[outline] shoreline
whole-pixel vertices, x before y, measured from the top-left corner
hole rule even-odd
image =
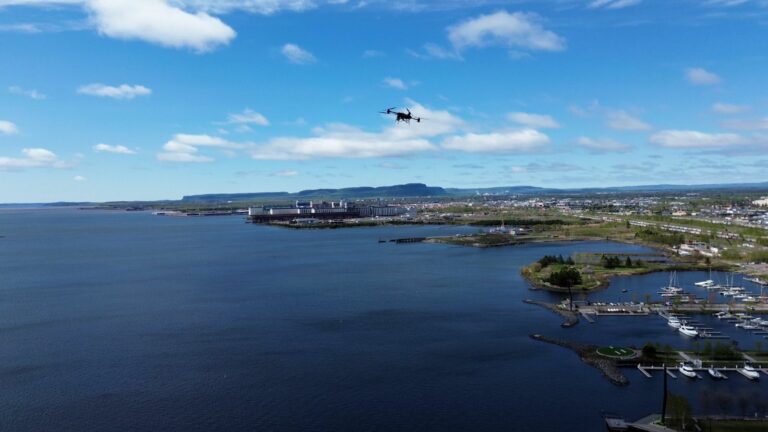
[[[579,323],[579,318],[577,313],[572,311],[568,311],[560,308],[555,304],[548,303],[529,299],[525,299],[522,303],[530,304],[542,307],[555,313],[561,316],[565,320],[561,323],[561,327],[565,328],[569,328],[574,326]]]
[[[597,354],[598,347],[594,345],[572,342],[551,338],[538,334],[532,334],[529,338],[539,341],[563,347],[575,352],[583,362],[599,370],[604,377],[616,386],[622,387],[630,384],[629,380],[621,371],[618,367],[615,361]]]

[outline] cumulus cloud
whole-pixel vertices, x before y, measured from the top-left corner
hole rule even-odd
[[[95,19],[99,33],[111,37],[121,39],[137,39],[173,48],[190,48],[199,52],[205,52],[226,44],[235,37],[235,31],[219,19],[201,11],[191,13],[173,5],[165,0],[87,0],[87,6]]]
[[[511,121],[534,129],[553,128],[559,128],[560,126],[558,122],[549,115],[545,115],[522,112],[512,112],[507,114],[507,118]]]
[[[643,0],[594,0],[589,3],[588,7],[595,9],[599,8],[608,9],[620,9],[640,4]]]
[[[698,131],[686,130],[664,130],[650,136],[650,142],[663,147],[685,149],[710,148],[720,148],[748,143],[746,139],[740,135],[731,133],[706,133]]]
[[[235,2],[182,0],[0,0],[0,6],[27,5],[33,6],[66,5],[80,6],[90,15],[90,21],[100,34],[114,38],[130,40],[138,40],[173,48],[187,48],[200,52],[205,52],[226,44],[235,37],[235,31],[216,17],[209,15],[207,9],[224,11],[225,4]],[[280,0],[257,2],[280,4]],[[218,3],[223,7],[214,7]]]
[[[631,130],[629,131],[646,130],[651,129],[651,126],[637,117],[622,110],[608,110],[606,114],[606,121],[608,126],[614,129],[621,130]]]
[[[747,112],[752,108],[748,105],[740,105],[717,102],[712,105],[712,111],[718,114],[723,114],[727,115],[738,114]]]
[[[87,180],[87,178],[81,175],[77,175],[73,177],[73,180],[77,182],[83,182]]]
[[[690,68],[686,70],[685,75],[686,79],[693,85],[713,85],[717,84],[721,82],[721,78],[716,74],[705,69],[697,67],[698,68]]]
[[[112,145],[100,143],[93,146],[93,150],[100,153],[109,153],[129,155],[135,154],[136,152],[132,150],[127,147],[120,145]]]
[[[539,16],[535,14],[518,12],[510,13],[503,10],[492,14],[479,16],[448,27],[448,39],[456,50],[461,50],[473,47],[482,47],[492,45],[501,45],[511,48],[539,51],[560,51],[565,49],[565,39],[551,31],[545,29]]]
[[[392,88],[400,90],[406,90],[408,89],[408,85],[400,79],[391,77],[386,77],[383,81],[384,84],[389,87]]]
[[[12,122],[5,120],[0,120],[0,134],[6,135],[10,135],[18,133],[19,130],[17,126]]]
[[[57,155],[51,151],[43,148],[23,148],[22,153],[23,157],[14,158],[10,157],[0,157],[0,170],[20,170],[30,168],[41,168],[45,167],[64,168],[70,166],[59,159]]]
[[[141,85],[132,85],[124,84],[117,86],[113,86],[97,83],[80,86],[77,91],[78,93],[91,96],[102,97],[106,97],[116,99],[132,99],[138,96],[146,96],[151,94],[153,90]]]
[[[17,86],[12,86],[8,88],[8,92],[12,94],[23,96],[36,100],[43,100],[47,98],[46,95],[34,89],[25,89],[21,87]]]
[[[533,129],[524,129],[519,130],[500,132],[494,132],[482,134],[476,133],[470,133],[448,137],[442,143],[443,148],[451,150],[456,150],[473,153],[522,153],[542,150],[550,141],[549,137],[541,132]]]
[[[606,153],[610,152],[619,153],[627,152],[633,149],[631,145],[622,143],[611,139],[594,139],[586,137],[580,137],[577,141],[578,145],[587,149],[595,153]]]
[[[292,43],[287,43],[281,48],[281,52],[284,57],[290,62],[294,64],[299,64],[301,65],[315,63],[317,60],[313,54],[297,45]]]
[[[188,163],[198,163],[213,162],[214,158],[199,153],[199,147],[217,148],[223,150],[231,150],[244,148],[245,144],[234,143],[215,136],[205,135],[183,134],[177,134],[169,141],[163,145],[163,151],[156,155],[157,159],[161,161]]]
[[[254,145],[250,154],[254,159],[265,160],[300,160],[324,158],[366,158],[410,155],[416,153],[432,151],[438,149],[429,139],[454,132],[463,126],[463,120],[444,110],[433,110],[413,101],[408,101],[408,107],[415,115],[429,119],[414,127],[402,124],[397,124],[384,128],[378,132],[369,132],[356,127],[344,124],[332,124],[313,129],[313,135],[308,137],[278,137],[261,144]]]
[[[241,113],[233,114],[229,114],[228,119],[228,123],[234,124],[249,125],[268,126],[270,123],[268,119],[263,115],[250,109],[246,109]]]

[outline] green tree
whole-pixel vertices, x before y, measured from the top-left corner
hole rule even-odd
[[[559,270],[552,273],[547,280],[547,282],[553,285],[562,287],[569,288],[582,283],[582,277],[580,272],[575,267],[567,266]]]
[[[672,394],[668,394],[667,407],[667,421],[665,425],[684,431],[689,430],[689,428],[693,423],[691,413],[691,409],[689,401],[684,396]]]

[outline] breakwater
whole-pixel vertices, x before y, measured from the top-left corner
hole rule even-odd
[[[603,376],[616,386],[625,386],[629,384],[629,380],[619,369],[615,360],[604,357],[597,353],[598,347],[594,345],[584,344],[551,338],[538,334],[534,334],[529,336],[535,340],[560,346],[571,350],[577,353],[583,362],[600,370]]]
[[[529,304],[536,305],[547,309],[560,315],[564,320],[561,324],[562,327],[572,327],[579,323],[579,318],[576,312],[566,310],[561,308],[554,304],[533,300],[527,299],[522,302]]]

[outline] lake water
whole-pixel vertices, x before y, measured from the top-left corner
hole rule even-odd
[[[616,388],[566,349],[530,340],[533,333],[606,345],[637,345],[653,340],[683,348],[692,342],[671,330],[661,318],[600,318],[596,324],[583,323],[563,330],[556,314],[521,302],[527,298],[552,301],[560,296],[531,290],[519,274],[520,267],[547,255],[580,252],[646,253],[643,247],[601,242],[551,244],[482,249],[435,244],[378,243],[379,239],[475,232],[474,228],[447,226],[365,228],[336,230],[291,230],[247,224],[239,217],[173,218],[138,212],[60,210],[0,210],[0,430],[19,431],[149,430],[158,431],[459,431],[474,430],[603,431],[601,411],[617,412],[631,419],[660,410],[661,376],[648,379],[629,369],[630,387]],[[725,392],[754,401],[765,399],[764,385],[734,375],[726,382],[671,380],[671,391],[687,395],[697,406],[704,392]],[[634,291],[667,284],[666,273],[619,279],[595,299],[630,300]],[[743,346],[751,347],[758,338],[714,321]],[[706,273],[684,273],[680,279],[686,282],[707,279]]]

